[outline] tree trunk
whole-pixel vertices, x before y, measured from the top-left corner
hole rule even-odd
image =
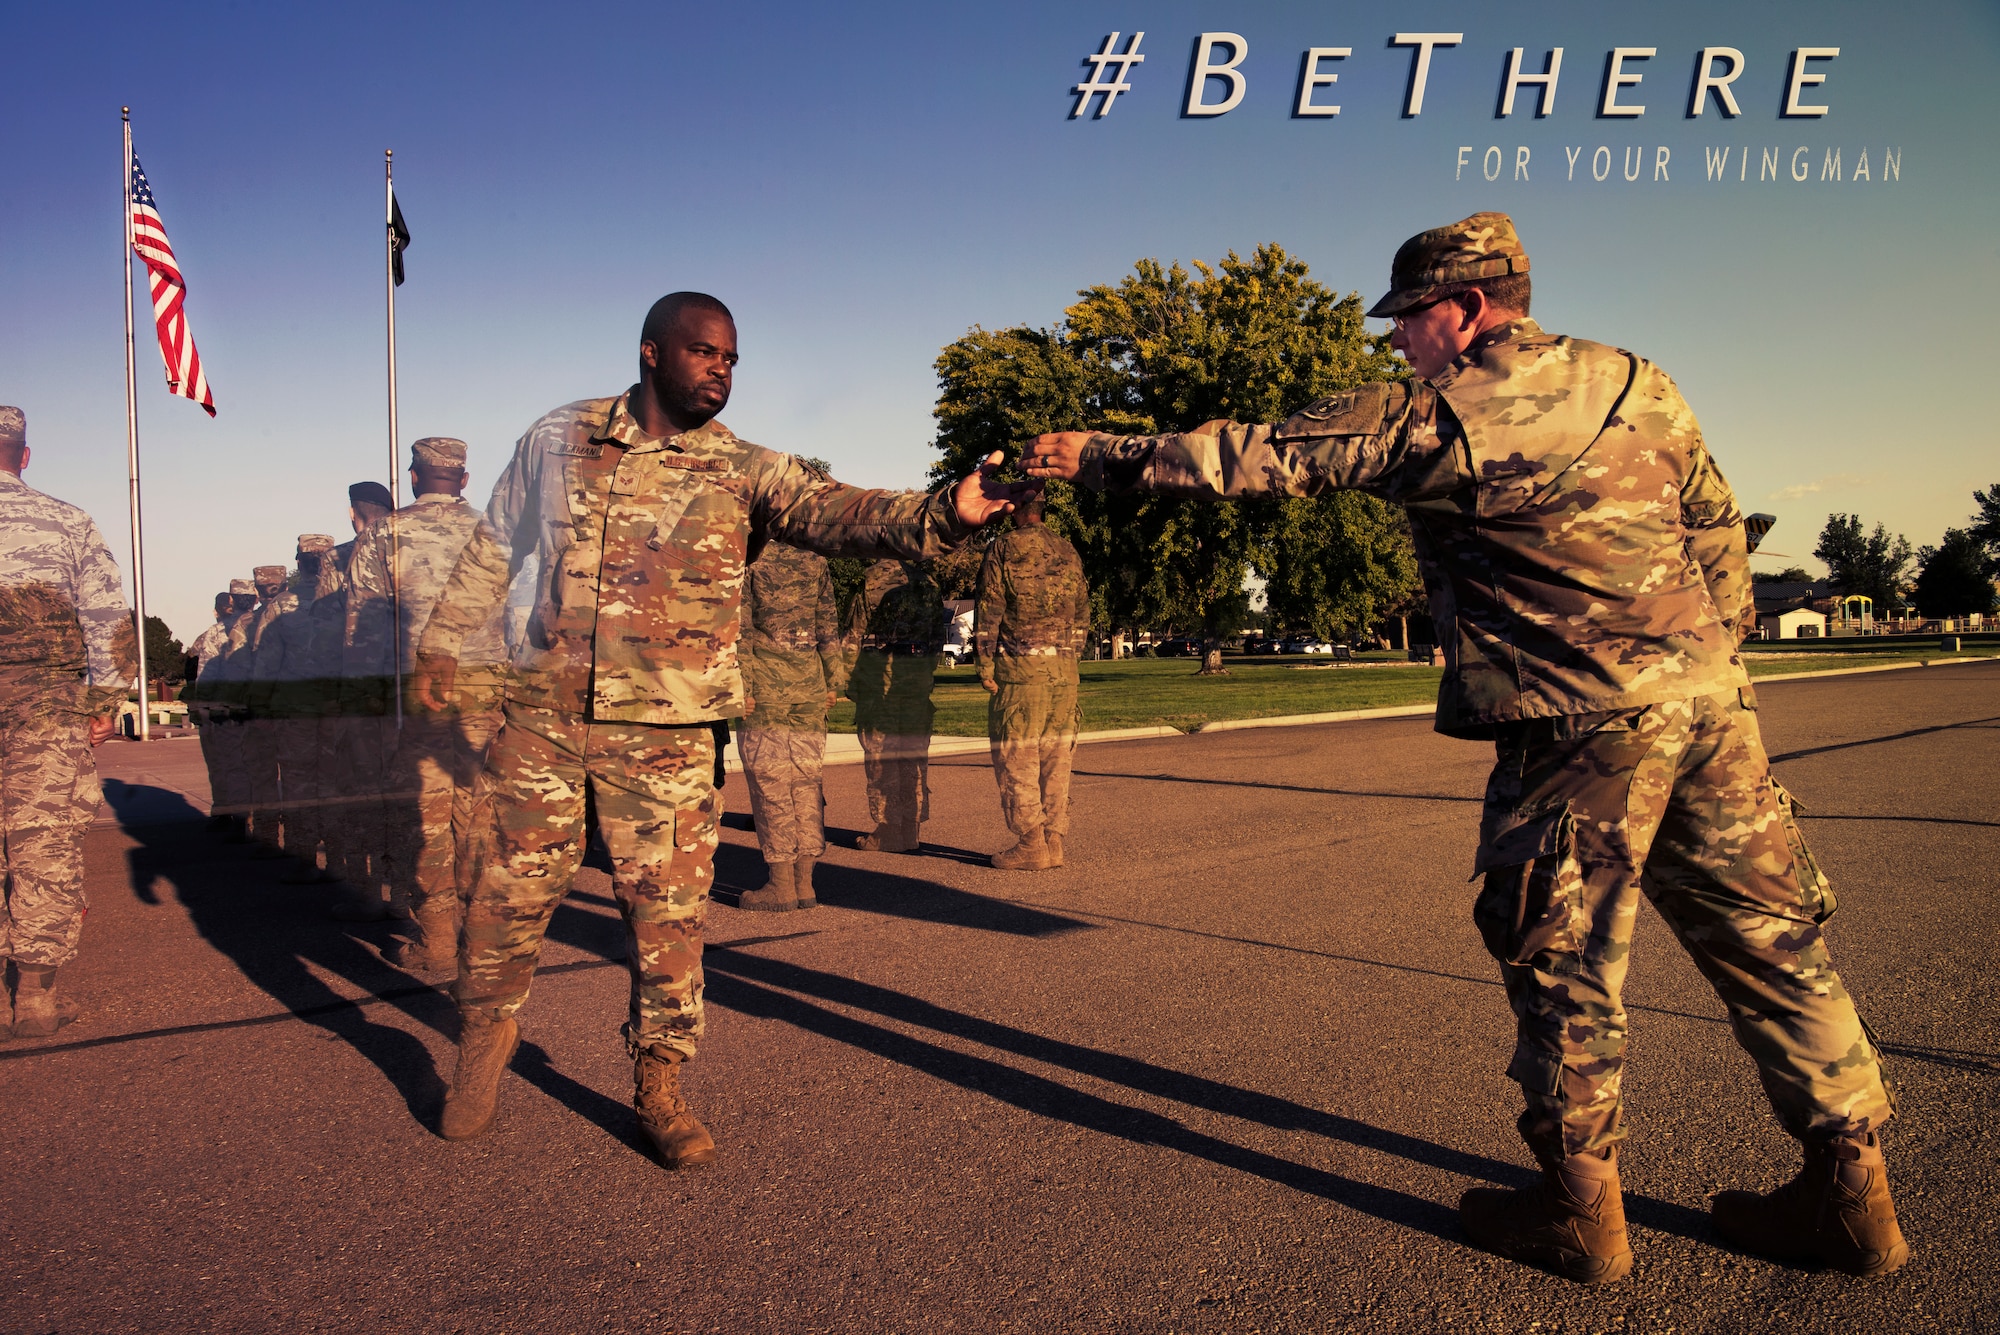
[[[1220,639],[1204,636],[1202,663],[1197,675],[1226,675],[1228,670],[1222,666],[1222,648]]]
[[[1127,631],[1123,629],[1113,630],[1111,641],[1111,656],[1113,660],[1124,660],[1129,656],[1127,638]]]

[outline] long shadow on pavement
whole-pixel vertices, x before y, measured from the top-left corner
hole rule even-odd
[[[1984,729],[2000,723],[2000,715],[1948,724],[1934,725],[1893,733],[1795,750],[1771,755],[1768,760],[1772,764],[1851,749],[1870,746],[1959,729]]]
[[[1484,798],[1474,795],[1400,792],[1344,789],[1253,781],[1204,778],[1164,773],[1132,773],[1105,771],[1089,771],[1078,769],[1072,771],[1074,777],[1097,777],[1165,783],[1257,789],[1298,793],[1429,802],[1482,803]]]
[[[1136,1142],[1154,1143],[1320,1196],[1368,1214],[1455,1241],[1459,1238],[1455,1212],[1434,1202],[1296,1163],[1190,1130],[1170,1117],[1112,1102],[993,1061],[958,1052],[827,1010],[788,991],[930,1029],[1157,1097],[1282,1130],[1303,1131],[1465,1176],[1522,1186],[1534,1177],[1528,1168],[1457,1150],[1284,1099],[1134,1059],[1041,1036],[857,980],[735,950],[717,949],[707,957],[708,995],[717,1005],[786,1022],[869,1051],[1028,1111]],[[1707,1217],[1699,1211],[1627,1192],[1627,1216],[1646,1228],[1706,1240]]]
[[[1096,923],[1003,899],[978,895],[918,876],[820,862],[815,878],[816,893],[822,903],[890,917],[941,923],[1040,939],[1072,931],[1099,930]],[[764,863],[755,849],[724,843],[716,852],[715,897],[731,907],[742,890],[761,884]],[[906,859],[913,870],[921,869],[922,858]]]
[[[455,1032],[451,1002],[435,989],[411,986],[413,977],[392,967],[354,929],[330,920],[336,886],[280,886],[276,875],[288,863],[251,861],[204,829],[202,813],[177,792],[107,778],[104,793],[126,834],[138,842],[128,853],[129,884],[142,903],[158,904],[157,883],[169,882],[200,935],[238,967],[245,977],[293,1014],[346,1042],[390,1079],[414,1117],[429,1126],[442,1102],[443,1085],[428,1048],[412,1033],[370,1020],[367,1011],[314,974],[315,967],[347,982],[361,992],[388,1000],[407,1016],[446,1035]]]

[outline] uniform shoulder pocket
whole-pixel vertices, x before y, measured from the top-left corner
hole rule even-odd
[[[1341,435],[1368,435],[1380,432],[1388,418],[1392,395],[1405,392],[1400,384],[1376,382],[1314,401],[1285,422],[1277,434],[1281,437],[1299,437]]]

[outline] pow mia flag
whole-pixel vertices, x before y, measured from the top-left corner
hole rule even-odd
[[[403,253],[411,244],[411,237],[392,188],[389,198],[389,216],[387,222],[394,285],[401,286],[405,279]]]

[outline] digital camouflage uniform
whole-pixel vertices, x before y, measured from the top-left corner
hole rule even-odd
[[[315,607],[323,583],[323,569],[335,546],[331,535],[307,534],[298,538],[299,568],[287,607],[263,626],[252,665],[251,713],[261,726],[256,735],[268,740],[276,770],[276,801],[260,801],[260,811],[276,811],[285,851],[310,862],[317,858],[319,840],[318,723],[328,700],[338,698],[338,672],[326,660],[323,636],[316,637]]]
[[[228,650],[230,625],[236,614],[229,594],[223,593],[216,598],[220,606],[214,621],[189,647],[187,652],[197,660],[193,680],[183,689],[182,698],[188,705],[190,722],[195,725],[210,786],[211,804],[216,800],[221,762],[215,743],[217,728],[211,724],[203,697],[203,682],[211,678],[213,665]]]
[[[243,742],[247,717],[247,645],[256,614],[254,605],[231,613],[219,624],[224,633],[221,649],[201,666],[192,695],[199,722],[201,744],[210,782],[210,814],[240,823],[250,814],[248,771]],[[257,595],[252,581],[231,580],[231,596],[239,602]]]
[[[233,614],[233,608],[217,613],[215,622],[202,632],[188,648],[188,653],[197,660],[196,680],[228,646],[229,631],[227,622]]]
[[[981,565],[975,613],[975,648],[982,681],[995,687],[989,706],[989,737],[1004,819],[1012,833],[1025,837],[1039,831],[1067,835],[1071,765],[1078,725],[1078,661],[1091,622],[1090,599],[1081,561],[1073,546],[1043,523],[1022,524],[991,542]]]
[[[321,692],[312,726],[317,804],[314,808],[327,876],[375,892],[369,873],[372,852],[379,844],[373,823],[362,815],[378,800],[379,783],[358,783],[352,752],[353,727],[344,653],[347,598],[347,572],[354,546],[354,540],[336,545],[322,560],[311,610],[310,651]]]
[[[626,922],[632,978],[626,1045],[671,1061],[693,1053],[702,1028],[700,949],[720,813],[712,722],[745,712],[737,649],[744,568],[773,538],[831,555],[915,557],[942,552],[968,535],[948,496],[867,491],[832,482],[792,457],[741,441],[717,421],[667,440],[645,435],[621,397],[573,403],[542,418],[524,435],[422,636],[422,654],[456,658],[467,637],[489,625],[521,563],[540,553],[534,611],[508,681],[504,728],[489,749],[477,790],[487,815],[475,855],[479,870],[462,932],[457,993],[461,1010],[496,1020],[512,1015],[526,999],[544,930],[581,861],[587,792],[613,863],[613,884]]]
[[[260,587],[260,601],[247,624],[245,642],[230,655],[232,696],[239,701],[244,721],[241,737],[245,787],[251,833],[258,842],[275,848],[282,841],[281,824],[282,781],[280,776],[278,719],[271,713],[272,689],[267,668],[260,684],[259,663],[265,637],[280,617],[297,608],[299,599],[285,565],[257,566],[253,572]],[[266,598],[262,589],[280,583],[279,590]]]
[[[888,848],[915,848],[929,813],[928,756],[935,710],[931,698],[937,664],[949,626],[940,590],[925,563],[907,560],[878,562],[867,569],[864,584],[849,606],[846,639],[852,664],[847,693],[854,702],[857,734],[863,749],[869,812]]]
[[[469,891],[470,844],[473,828],[473,790],[487,747],[500,727],[505,658],[498,615],[466,637],[459,652],[454,701],[448,711],[431,714],[406,697],[399,741],[388,767],[383,817],[391,893],[408,900],[412,911],[456,914],[461,896]],[[455,494],[428,493],[363,531],[350,567],[347,664],[354,680],[374,682],[377,695],[386,701],[393,690],[396,670],[391,637],[400,611],[401,669],[407,690],[419,640],[435,604],[480,519],[480,511]]]
[[[117,567],[94,523],[83,511],[29,487],[14,474],[0,471],[0,805],[4,805],[5,915],[0,921],[0,955],[28,965],[63,966],[77,954],[85,907],[81,839],[102,798],[87,733],[90,719],[115,712],[137,671],[136,642]],[[25,425],[17,409],[0,408],[0,439],[23,440]]]
[[[1891,1116],[1876,1054],[1830,962],[1820,928],[1834,903],[1799,834],[1788,796],[1770,775],[1737,642],[1751,606],[1742,516],[1677,388],[1655,365],[1617,348],[1550,335],[1524,318],[1487,332],[1435,380],[1371,385],[1315,402],[1278,427],[1214,422],[1188,433],[1147,438],[1095,437],[1085,449],[1082,478],[1094,486],[1222,497],[1301,495],[1352,487],[1406,506],[1447,663],[1436,712],[1440,732],[1497,741],[1475,872],[1486,876],[1474,913],[1519,1019],[1510,1073],[1527,1096],[1520,1130],[1545,1163],[1620,1140],[1620,1084],[1627,1024],[1621,996],[1638,894],[1648,895],[1723,1000],[1785,1127],[1804,1141],[1865,1133]]]
[[[747,569],[744,587],[740,655],[748,709],[737,735],[760,848],[767,864],[818,858],[824,850],[822,772],[830,696],[845,685],[845,667],[832,580],[825,557],[775,541]]]

